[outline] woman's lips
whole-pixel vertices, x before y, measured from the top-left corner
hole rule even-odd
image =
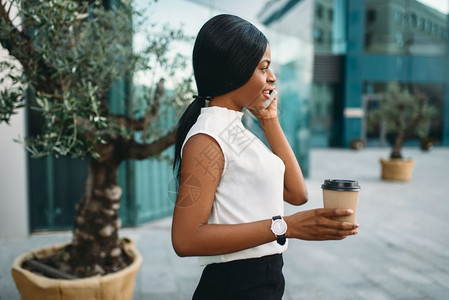
[[[264,97],[267,99],[269,99],[271,93],[274,89],[274,87],[270,87],[269,89],[265,89],[263,92]]]

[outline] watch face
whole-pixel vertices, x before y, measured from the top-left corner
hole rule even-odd
[[[281,235],[285,234],[286,230],[287,230],[287,226],[284,220],[275,220],[272,224],[272,231],[277,235]]]

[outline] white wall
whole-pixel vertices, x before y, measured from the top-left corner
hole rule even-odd
[[[14,142],[13,140],[19,136],[23,137],[25,134],[25,123],[24,112],[22,111],[11,119],[10,125],[4,124],[0,124],[0,238],[22,238],[28,236],[29,229],[28,222],[27,172],[26,157],[24,150],[23,145]]]
[[[21,109],[18,114],[13,116],[10,121],[10,125],[2,122],[0,125],[0,238],[22,238],[27,237],[29,233],[28,202],[27,168],[25,149],[22,145],[15,142],[12,140],[25,136],[25,112]],[[0,59],[4,59],[8,53],[0,45]],[[0,85],[0,90],[4,90],[5,86]],[[1,77],[5,74],[0,74]]]

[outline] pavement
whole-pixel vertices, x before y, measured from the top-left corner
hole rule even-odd
[[[449,181],[449,148],[440,147],[424,153],[415,148],[404,148],[404,155],[416,159],[412,180],[407,183],[381,181],[379,159],[388,156],[389,148],[368,148],[357,151],[337,149],[311,149],[311,175],[306,181],[309,192],[309,202],[301,207],[286,206],[286,215],[297,211],[322,207],[321,184],[324,179],[339,178],[358,180],[361,188],[356,221],[360,224],[359,234],[340,241],[325,241],[315,242],[296,240],[289,240],[289,248],[284,255],[284,274],[286,281],[285,300],[308,299],[449,299],[449,199],[448,195]],[[135,300],[154,299],[190,299],[202,271],[195,258],[178,258],[172,249],[170,237],[171,218],[166,218],[134,228],[123,228],[120,235],[134,239],[143,256],[143,264],[136,279]],[[48,232],[31,235],[28,239],[14,240],[0,240],[0,299],[9,300],[21,299],[10,276],[10,267],[16,256],[29,250],[53,243],[70,241],[70,232]]]

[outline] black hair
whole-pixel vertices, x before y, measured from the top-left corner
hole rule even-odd
[[[181,148],[190,129],[197,120],[199,115],[207,100],[216,96],[222,95],[239,88],[248,82],[266,50],[268,42],[264,34],[248,21],[234,15],[222,14],[214,17],[207,21],[200,30],[195,41],[193,52],[193,68],[198,92],[198,96],[194,96],[195,100],[189,105],[179,120],[175,145],[175,152],[173,168],[179,181],[181,170]]]

